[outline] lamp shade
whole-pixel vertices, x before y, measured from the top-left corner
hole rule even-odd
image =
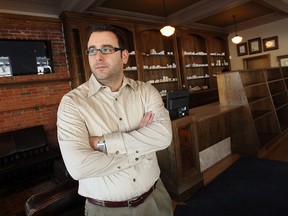
[[[242,37],[238,35],[236,35],[231,39],[233,43],[238,44],[242,41]]]
[[[160,31],[162,35],[166,36],[167,37],[168,37],[174,34],[175,30],[175,28],[171,26],[164,26]]]

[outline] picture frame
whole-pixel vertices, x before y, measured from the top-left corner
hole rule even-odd
[[[274,37],[264,38],[263,41],[263,49],[264,51],[268,51],[278,49],[278,36],[272,36]]]
[[[259,37],[260,38],[256,38],[248,40],[248,44],[249,54],[254,54],[263,52],[262,51],[262,47],[261,38]]]
[[[288,55],[280,55],[282,56],[277,56],[277,59],[279,63],[280,68],[281,67],[287,67],[288,65]]]
[[[249,54],[248,53],[248,49],[247,42],[243,42],[245,43],[241,43],[237,44],[237,52],[238,56],[241,56]]]

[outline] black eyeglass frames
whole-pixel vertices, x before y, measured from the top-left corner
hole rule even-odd
[[[97,53],[97,51],[99,51],[103,54],[105,55],[108,54],[112,54],[120,50],[123,50],[120,48],[109,46],[105,46],[103,47],[98,49],[94,47],[92,47],[87,50],[86,49],[86,54],[90,56],[96,55]]]

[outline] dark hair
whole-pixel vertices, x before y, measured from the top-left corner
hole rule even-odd
[[[115,26],[116,25],[102,24],[97,24],[90,26],[88,30],[88,41],[90,37],[93,32],[99,32],[108,31],[114,33],[116,35],[118,42],[119,48],[124,49],[122,50],[127,49],[126,46],[125,41],[123,37],[124,33],[121,27]]]

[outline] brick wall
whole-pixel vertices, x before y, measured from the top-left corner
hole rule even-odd
[[[52,48],[54,73],[42,75],[33,75],[5,77],[0,77],[0,133],[38,125],[44,125],[45,130],[48,137],[48,142],[51,147],[57,147],[56,122],[56,116],[59,103],[63,95],[70,90],[70,82],[66,57],[64,38],[61,20],[52,18],[42,18],[30,16],[14,15],[0,13],[0,39],[12,39],[35,40],[50,40]]]

